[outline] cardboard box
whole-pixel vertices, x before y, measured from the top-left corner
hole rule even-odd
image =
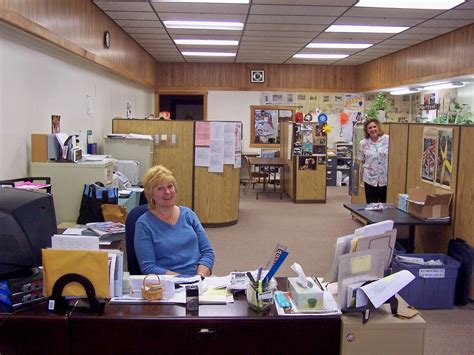
[[[297,283],[298,277],[288,277],[288,288],[292,299],[298,308],[302,310],[314,309],[315,310],[319,309],[323,309],[323,299],[324,295],[323,291],[319,288],[311,278],[307,277],[308,285],[311,287],[303,288]]]
[[[425,219],[434,218],[444,218],[450,216],[449,206],[452,198],[453,193],[445,190],[437,190],[436,193],[432,193],[427,189],[418,187],[416,188],[412,188],[408,190],[408,213],[409,213],[419,218]]]

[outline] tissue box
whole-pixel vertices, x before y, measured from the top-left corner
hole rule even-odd
[[[310,283],[311,287],[303,288],[297,283],[298,277],[288,277],[288,288],[291,297],[294,302],[298,308],[303,310],[318,309],[323,309],[323,297],[324,293],[315,283],[311,278],[307,277],[307,281]]]
[[[412,214],[419,218],[425,219],[432,218],[441,218],[450,216],[449,207],[453,193],[445,190],[439,190],[431,195],[428,189],[417,187],[408,190],[408,213]]]

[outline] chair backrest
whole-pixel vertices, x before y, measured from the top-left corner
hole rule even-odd
[[[138,262],[135,252],[134,244],[135,230],[135,224],[138,218],[144,213],[148,210],[148,205],[144,204],[136,207],[129,212],[127,216],[125,224],[126,242],[126,249],[128,269],[131,275],[140,275],[141,271]]]
[[[260,156],[263,158],[273,158],[279,156],[279,151],[280,150],[276,149],[263,148],[262,147]]]

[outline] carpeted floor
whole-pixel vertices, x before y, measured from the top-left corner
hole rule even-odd
[[[333,257],[335,241],[338,237],[352,233],[354,229],[360,227],[360,223],[351,219],[349,212],[343,208],[342,204],[351,200],[346,187],[328,187],[327,204],[295,204],[285,195],[281,201],[278,194],[260,195],[256,201],[255,190],[250,189],[246,196],[241,194],[239,213],[239,223],[234,226],[222,228],[206,228],[216,255],[214,275],[223,275],[235,270],[252,270],[266,264],[276,244],[279,243],[288,246],[289,255],[277,275],[282,276],[294,276],[290,266],[297,261],[308,275],[325,276]],[[427,323],[425,335],[425,354],[474,354],[474,303],[462,307],[455,307],[451,310],[422,310],[422,316]]]

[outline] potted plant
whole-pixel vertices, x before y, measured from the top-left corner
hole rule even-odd
[[[367,110],[366,113],[367,118],[377,118],[382,122],[386,121],[385,120],[386,115],[389,108],[389,103],[386,98],[386,94],[379,92],[376,96],[375,100]]]

